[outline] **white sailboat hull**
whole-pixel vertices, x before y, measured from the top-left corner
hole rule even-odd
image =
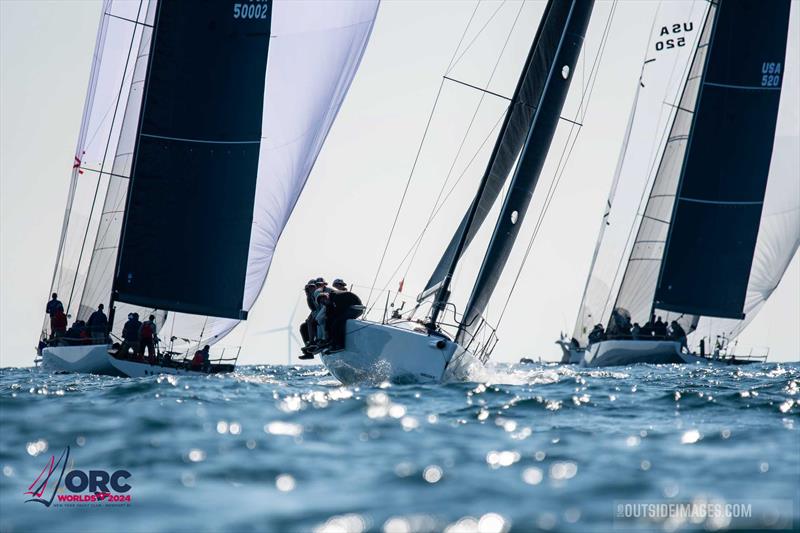
[[[443,337],[412,329],[409,322],[406,327],[376,323],[363,320],[348,320],[346,326],[345,349],[321,355],[322,362],[335,378],[346,385],[362,382],[388,381],[406,383],[436,383],[448,380],[467,380],[472,366],[481,364],[474,355],[455,343]]]
[[[728,356],[723,357],[682,352],[680,343],[672,340],[607,340],[593,344],[584,351],[579,352],[583,355],[580,365],[590,367],[623,366],[642,363],[651,364],[708,364],[721,366],[738,365],[766,362],[766,357],[754,357],[746,356],[737,358]]]
[[[41,367],[47,371],[82,373],[117,376],[124,375],[110,363],[108,353],[109,345],[105,344],[94,344],[96,345],[64,346],[45,347],[42,351]]]
[[[605,340],[590,345],[586,350],[580,364],[589,367],[622,366],[642,363],[651,364],[663,364],[682,363],[686,362],[682,356],[680,343],[672,340]]]
[[[209,374],[206,372],[181,368],[177,368],[168,366],[152,365],[146,362],[122,359],[118,359],[110,355],[106,354],[110,364],[123,376],[134,378],[143,377],[166,374],[169,375],[204,375]]]

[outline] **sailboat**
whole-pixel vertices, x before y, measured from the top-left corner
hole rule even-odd
[[[732,341],[754,317],[780,281],[800,243],[800,198],[798,142],[798,1],[782,0],[767,3],[745,0],[710,1],[700,13],[695,6],[664,2],[657,19],[642,71],[641,86],[638,90],[571,343],[562,338],[563,362],[579,362],[590,367],[642,363],[696,363],[739,364],[765,360],[732,355]],[[677,338],[636,335],[639,328],[658,321],[677,324],[688,336],[685,347]],[[592,325],[605,326],[605,337],[588,342]],[[688,28],[698,29],[696,40]]]
[[[132,376],[188,372],[185,357],[200,346],[217,344],[247,317],[264,284],[277,242],[309,175],[360,62],[377,14],[378,0],[308,1],[197,1],[189,5],[175,0],[105,1],[103,7],[51,290],[62,298],[65,312],[75,320],[86,320],[99,303],[108,303],[110,328],[100,340],[55,338],[43,331],[40,349],[42,366],[51,370]],[[169,339],[170,356],[154,362],[110,356],[113,341],[119,338],[125,315],[154,316],[160,338]],[[219,355],[208,371],[231,371],[236,360]]]
[[[379,322],[362,318],[345,321],[344,348],[324,350],[320,358],[332,375],[345,384],[378,378],[402,382],[438,382],[450,379],[468,379],[472,368],[487,361],[497,341],[495,331],[482,315],[508,259],[523,221],[551,144],[573,76],[593,7],[593,0],[549,0],[530,48],[486,168],[474,197],[427,285],[417,298],[417,309],[430,300],[430,312],[423,320],[397,314]],[[459,261],[499,196],[508,177],[510,183],[464,313],[460,315],[449,301],[454,273]]]

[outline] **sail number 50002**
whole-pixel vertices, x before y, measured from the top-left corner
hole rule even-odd
[[[233,18],[235,19],[239,18],[246,19],[267,19],[268,4],[264,3],[236,3],[233,7]]]

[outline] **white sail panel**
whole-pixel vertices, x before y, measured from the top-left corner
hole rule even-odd
[[[652,181],[664,149],[682,151],[685,143],[667,143],[667,135],[672,123],[707,9],[707,2],[683,1],[661,2],[655,12],[643,62],[641,77],[598,237],[597,245],[573,335],[582,345],[586,344],[588,333],[595,323],[606,324],[610,315],[627,266],[626,261],[631,251],[633,236],[643,220],[640,207]],[[657,277],[659,263],[645,259],[661,249],[653,241],[663,242],[666,236],[666,225],[655,223],[645,227],[635,249],[641,256],[636,260],[642,262],[629,269],[629,289],[625,305],[648,310],[653,296],[639,289],[651,278]],[[648,216],[658,218],[669,217],[674,190],[670,193],[662,183],[652,194],[657,198],[648,207]],[[659,172],[677,175],[680,169],[663,167]],[[665,157],[667,163],[674,159]]]
[[[67,202],[67,206],[52,287],[67,308],[67,313],[76,318],[82,313],[81,298],[90,264],[94,238],[101,223],[100,212],[108,183],[106,173],[111,170],[122,121],[122,113],[133,68],[126,68],[126,62],[134,63],[142,27],[123,19],[143,20],[148,2],[114,2],[107,0],[103,5],[88,89]]]
[[[615,303],[607,312],[620,307],[630,313],[631,321],[644,324],[649,318],[674,204],[675,196],[687,147],[695,108],[710,38],[715,7],[711,6],[708,11],[705,22],[699,25],[703,30],[695,50],[693,59],[680,99],[669,105],[674,108],[672,124],[664,141],[663,156],[660,151],[656,157],[657,171],[644,210],[640,213],[638,230],[630,252]]]
[[[114,31],[114,38],[122,44],[114,52],[117,61],[124,72],[117,87],[109,87],[107,118],[109,130],[104,140],[102,163],[100,181],[105,190],[105,197],[103,201],[98,198],[96,210],[99,214],[99,221],[93,241],[87,242],[86,246],[92,246],[90,263],[86,277],[78,318],[86,320],[99,303],[108,303],[110,296],[132,162],[132,157],[140,114],[143,89],[149,57],[151,37],[157,2],[137,2],[115,2],[109,4],[104,16]],[[120,336],[127,314],[135,312],[143,317],[155,312],[159,324],[163,321],[165,313],[126,304],[117,303],[113,334]]]

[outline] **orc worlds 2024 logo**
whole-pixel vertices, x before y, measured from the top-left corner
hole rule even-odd
[[[53,454],[37,478],[30,485],[24,494],[31,497],[25,502],[37,502],[47,507],[104,506],[129,506],[131,501],[129,481],[132,475],[126,470],[118,470],[111,472],[104,470],[88,470],[72,469],[67,471],[71,447],[67,446],[58,458]]]

